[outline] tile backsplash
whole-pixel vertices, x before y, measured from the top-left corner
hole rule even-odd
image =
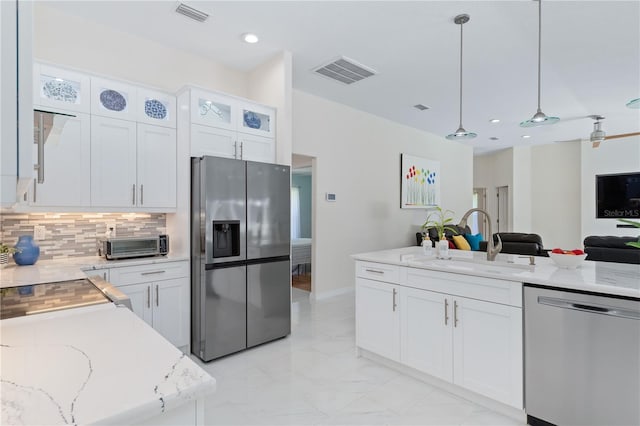
[[[13,246],[17,241],[20,235],[34,235],[34,226],[39,225],[45,227],[45,238],[37,242],[41,249],[40,259],[55,259],[69,257],[97,255],[98,240],[103,239],[109,226],[115,225],[115,237],[151,236],[166,233],[166,214],[127,213],[3,213],[0,216],[0,241],[5,244]]]

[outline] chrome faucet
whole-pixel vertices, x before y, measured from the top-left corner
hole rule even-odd
[[[489,232],[489,237],[487,243],[487,261],[495,261],[497,254],[501,251],[502,247],[502,242],[498,233],[496,236],[498,240],[498,244],[494,246],[491,224],[491,219],[489,215],[485,210],[478,208],[472,208],[464,214],[458,226],[462,228],[467,227],[467,220],[470,215],[475,212],[483,213],[486,217],[488,222]]]

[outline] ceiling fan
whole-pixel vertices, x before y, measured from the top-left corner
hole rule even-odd
[[[606,133],[602,128],[602,121],[606,117],[599,115],[589,115],[588,118],[594,119],[594,129],[590,135],[589,139],[575,139],[571,140],[559,141],[560,142],[587,141],[592,142],[592,148],[596,148],[605,140],[622,138],[636,136],[640,136],[640,132],[636,132],[620,134],[608,135]]]

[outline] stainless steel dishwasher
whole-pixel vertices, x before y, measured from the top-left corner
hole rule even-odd
[[[525,318],[525,408],[529,425],[640,425],[640,299],[603,296],[568,290],[558,290],[540,286],[524,284]]]

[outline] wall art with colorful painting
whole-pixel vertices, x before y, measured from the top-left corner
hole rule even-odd
[[[401,154],[401,208],[429,208],[434,207],[440,204],[440,162],[406,154]]]

